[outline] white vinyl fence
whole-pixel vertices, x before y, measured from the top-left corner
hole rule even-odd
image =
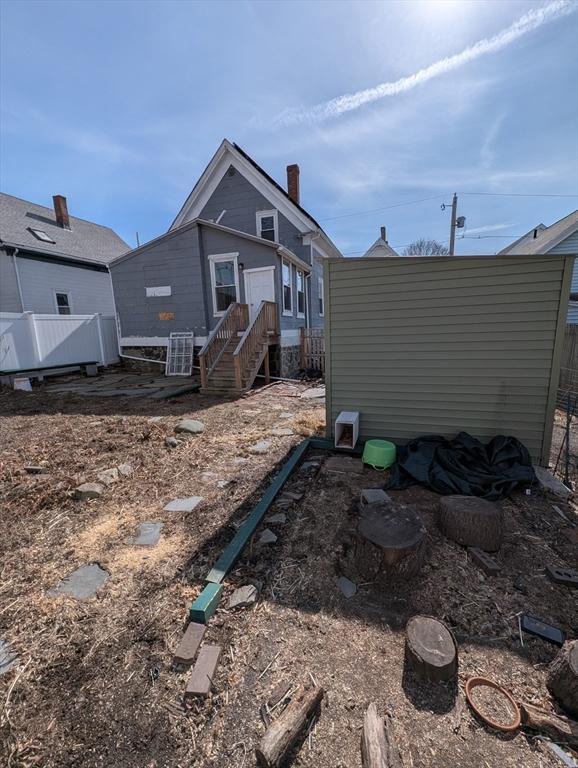
[[[118,352],[116,321],[114,317],[104,317],[99,314],[89,315],[57,315],[27,312],[23,313],[0,313],[0,371],[12,371],[63,366],[95,361],[101,365],[108,365],[119,361]]]

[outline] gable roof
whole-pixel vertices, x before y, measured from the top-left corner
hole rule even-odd
[[[231,164],[251,183],[296,227],[304,234],[319,236],[325,245],[325,249],[330,256],[340,257],[341,253],[314,218],[303,208],[292,200],[286,191],[243,150],[239,146],[224,139],[193,188],[170,227],[169,231],[183,224],[186,219],[197,218]]]
[[[289,249],[279,243],[266,239],[210,221],[205,220],[198,218],[191,220],[136,248],[122,254],[114,259],[109,266],[114,266],[119,263],[134,257],[154,246],[197,226],[201,225],[263,245],[272,249],[289,259],[309,273],[311,266],[301,259]]]
[[[578,209],[550,226],[546,227],[544,224],[540,224],[533,228],[526,234],[499,252],[500,255],[524,255],[545,254],[561,242],[578,230]]]
[[[380,236],[365,253],[364,257],[397,257],[400,255],[388,244],[389,243]]]
[[[0,193],[0,243],[26,250],[78,261],[107,265],[115,258],[130,248],[112,229],[70,215],[70,230],[59,227],[56,222],[54,209],[39,205],[4,193]],[[32,229],[43,231],[53,242],[49,242],[39,239],[32,233]]]

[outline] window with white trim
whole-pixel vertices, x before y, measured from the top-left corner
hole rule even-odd
[[[323,277],[318,277],[318,302],[319,316],[322,317],[324,316],[324,282]]]
[[[257,230],[257,236],[274,242],[278,242],[278,216],[276,210],[269,210],[267,211],[258,211],[256,214]]]
[[[305,317],[305,275],[303,271],[297,268],[296,273],[297,304],[297,317]]]
[[[209,255],[211,275],[211,280],[213,299],[213,310],[214,316],[223,315],[231,303],[238,301],[239,289],[237,258],[238,254]]]
[[[71,315],[71,307],[70,294],[66,292],[55,292],[56,307],[58,315]]]
[[[291,316],[293,314],[292,301],[292,272],[291,263],[283,259],[282,264],[283,295],[283,314]]]

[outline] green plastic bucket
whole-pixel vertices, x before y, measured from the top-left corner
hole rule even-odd
[[[362,462],[380,470],[384,470],[391,466],[396,461],[396,447],[394,443],[388,441],[375,439],[366,441],[362,458]]]

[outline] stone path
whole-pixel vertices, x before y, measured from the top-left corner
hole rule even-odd
[[[164,526],[162,522],[144,522],[139,525],[138,536],[127,539],[127,543],[133,546],[138,546],[153,547],[157,545],[160,539],[161,531]]]
[[[202,501],[202,497],[195,496],[191,497],[174,499],[164,506],[163,511],[167,512],[182,513],[192,512]]]
[[[48,594],[51,596],[56,596],[62,594],[67,594],[79,600],[85,600],[94,596],[99,588],[105,584],[109,577],[108,572],[103,569],[97,564],[91,564],[82,566],[65,578],[52,590]]]

